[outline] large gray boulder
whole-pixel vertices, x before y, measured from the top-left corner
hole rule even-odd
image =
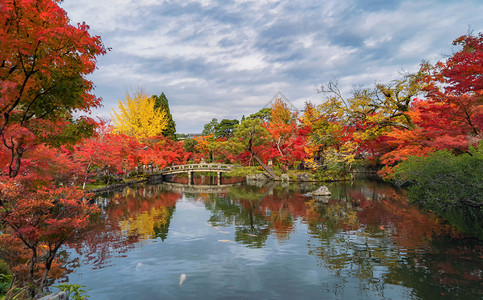
[[[246,175],[246,180],[252,180],[267,181],[268,179],[266,175],[262,173],[258,173],[256,174],[252,174]]]
[[[321,186],[316,190],[312,192],[309,192],[308,195],[313,196],[331,196],[331,194],[329,190],[326,186]]]
[[[310,178],[309,174],[305,173],[301,173],[303,174],[298,174],[297,177],[299,181],[304,182],[309,181],[310,179]]]
[[[288,174],[282,174],[280,178],[281,178],[282,181],[290,181],[290,178]]]

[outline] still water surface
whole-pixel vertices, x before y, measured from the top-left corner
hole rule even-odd
[[[165,184],[136,186],[97,199],[103,213],[83,239],[68,245],[64,253],[71,260],[69,282],[86,286],[90,299],[477,299],[483,298],[483,283],[482,242],[478,239],[466,237],[445,221],[430,213],[424,213],[407,203],[404,191],[387,184],[364,180],[349,183],[327,184],[332,194],[330,198],[318,200],[303,195],[319,186],[312,184],[258,184],[211,188],[198,191]]]

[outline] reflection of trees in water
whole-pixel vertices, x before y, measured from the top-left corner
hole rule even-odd
[[[389,185],[368,183],[361,185],[356,183],[352,185],[339,185],[328,204],[322,204],[318,210],[321,219],[308,221],[309,231],[312,236],[309,245],[309,253],[318,257],[321,265],[332,270],[340,279],[339,285],[353,278],[358,278],[360,292],[369,297],[375,294],[383,298],[386,284],[402,285],[413,289],[413,296],[429,299],[445,296],[464,297],[477,295],[478,287],[481,289],[482,270],[481,257],[474,253],[475,249],[482,250],[481,242],[472,239],[469,247],[462,246],[469,241],[455,232],[450,225],[444,224],[433,214],[421,212],[415,207],[409,205],[402,191],[398,191]],[[452,283],[465,284],[466,288],[455,288]],[[447,254],[454,254],[453,259],[448,260]],[[462,243],[461,247],[454,245],[455,241]],[[334,291],[341,289],[333,286]],[[465,274],[469,270],[471,275]]]
[[[106,195],[98,200],[102,207],[103,213],[95,218],[86,233],[79,239],[67,245],[76,250],[85,261],[97,268],[105,267],[111,257],[121,257],[138,242],[146,239],[159,237],[162,241],[166,240],[171,219],[175,209],[176,201],[182,196],[178,193],[164,192],[161,186],[141,185],[136,187],[125,188],[122,192]],[[75,261],[71,263],[73,267],[84,262]]]
[[[407,203],[404,192],[385,184],[357,181],[353,183],[328,184],[333,196],[326,204],[301,195],[317,187],[282,184],[271,184],[259,186],[244,186],[230,188],[224,194],[184,194],[189,199],[194,199],[195,204],[202,205],[211,212],[209,222],[214,226],[235,226],[235,240],[249,247],[258,248],[263,247],[272,232],[280,243],[290,238],[298,219],[306,224],[311,237],[308,243],[309,254],[317,257],[320,265],[336,274],[336,281],[322,286],[336,295],[343,295],[345,285],[352,284],[357,278],[361,295],[370,298],[383,298],[388,284],[405,286],[413,290],[408,297],[433,299],[444,294],[456,298],[471,298],[478,294],[483,278],[481,256],[483,248],[478,240],[464,239],[450,226],[431,213],[424,213]],[[175,209],[176,201],[181,198],[181,194],[164,191],[162,186],[141,186],[125,190],[101,201],[104,213],[99,216],[81,242],[70,245],[85,256],[79,256],[97,267],[104,267],[112,256],[121,256],[136,243],[148,238],[167,239],[170,222]],[[84,262],[74,261],[71,266]],[[460,283],[464,288],[454,286]]]
[[[131,217],[120,221],[120,225],[121,229],[131,236],[138,236],[142,239],[146,239],[160,237],[163,241],[166,239],[170,221],[172,215],[175,209],[174,207],[161,207],[157,208],[151,208],[150,210],[139,213],[137,216]]]
[[[460,231],[472,237],[475,237],[483,241],[483,209],[476,209],[473,207],[448,207],[438,212],[440,213],[452,224]]]
[[[481,255],[483,252],[483,243],[475,239],[454,239],[449,236],[438,236],[433,239],[431,243],[431,247],[425,251],[408,251],[403,262],[390,267],[386,279],[389,283],[400,284],[413,288],[418,298],[425,299],[435,299],[439,298],[454,299],[480,299],[483,295],[483,263]]]
[[[208,221],[214,226],[228,226],[235,225],[235,240],[244,244],[250,247],[262,247],[270,233],[270,225],[263,214],[258,213],[256,209],[263,200],[264,196],[264,191],[253,187],[248,187],[244,186],[243,188],[237,188],[229,189],[228,196],[216,195],[205,202],[205,206],[212,214]],[[244,198],[244,201],[237,197],[241,194]]]
[[[250,247],[263,247],[269,235],[273,232],[280,243],[287,240],[294,229],[294,221],[298,218],[305,217],[307,209],[305,198],[300,192],[300,186],[296,185],[270,183],[266,185],[246,185],[234,188],[230,188],[227,195],[208,197],[206,203],[206,208],[212,212],[209,222],[214,226],[228,226],[235,225],[235,240],[244,244]]]

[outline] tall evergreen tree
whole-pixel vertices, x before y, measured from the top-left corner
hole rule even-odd
[[[216,129],[219,125],[218,120],[215,118],[213,118],[210,122],[204,125],[204,128],[202,132],[202,135],[208,135],[212,134],[215,135],[216,131]]]
[[[235,128],[239,123],[239,121],[235,119],[231,120],[227,119],[224,119],[216,126],[215,137],[221,137],[230,138],[233,134],[233,132]]]
[[[160,108],[165,111],[168,122],[167,128],[163,131],[163,136],[168,137],[172,139],[176,139],[176,125],[174,121],[170,112],[170,110],[168,100],[165,95],[163,91],[160,96],[153,95],[152,98],[156,99],[155,100],[155,108]]]

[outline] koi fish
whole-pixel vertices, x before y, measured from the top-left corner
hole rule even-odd
[[[179,284],[180,287],[186,279],[186,273],[185,275],[184,273],[180,275]]]
[[[232,243],[235,243],[233,241],[229,240],[218,240],[218,242]]]

